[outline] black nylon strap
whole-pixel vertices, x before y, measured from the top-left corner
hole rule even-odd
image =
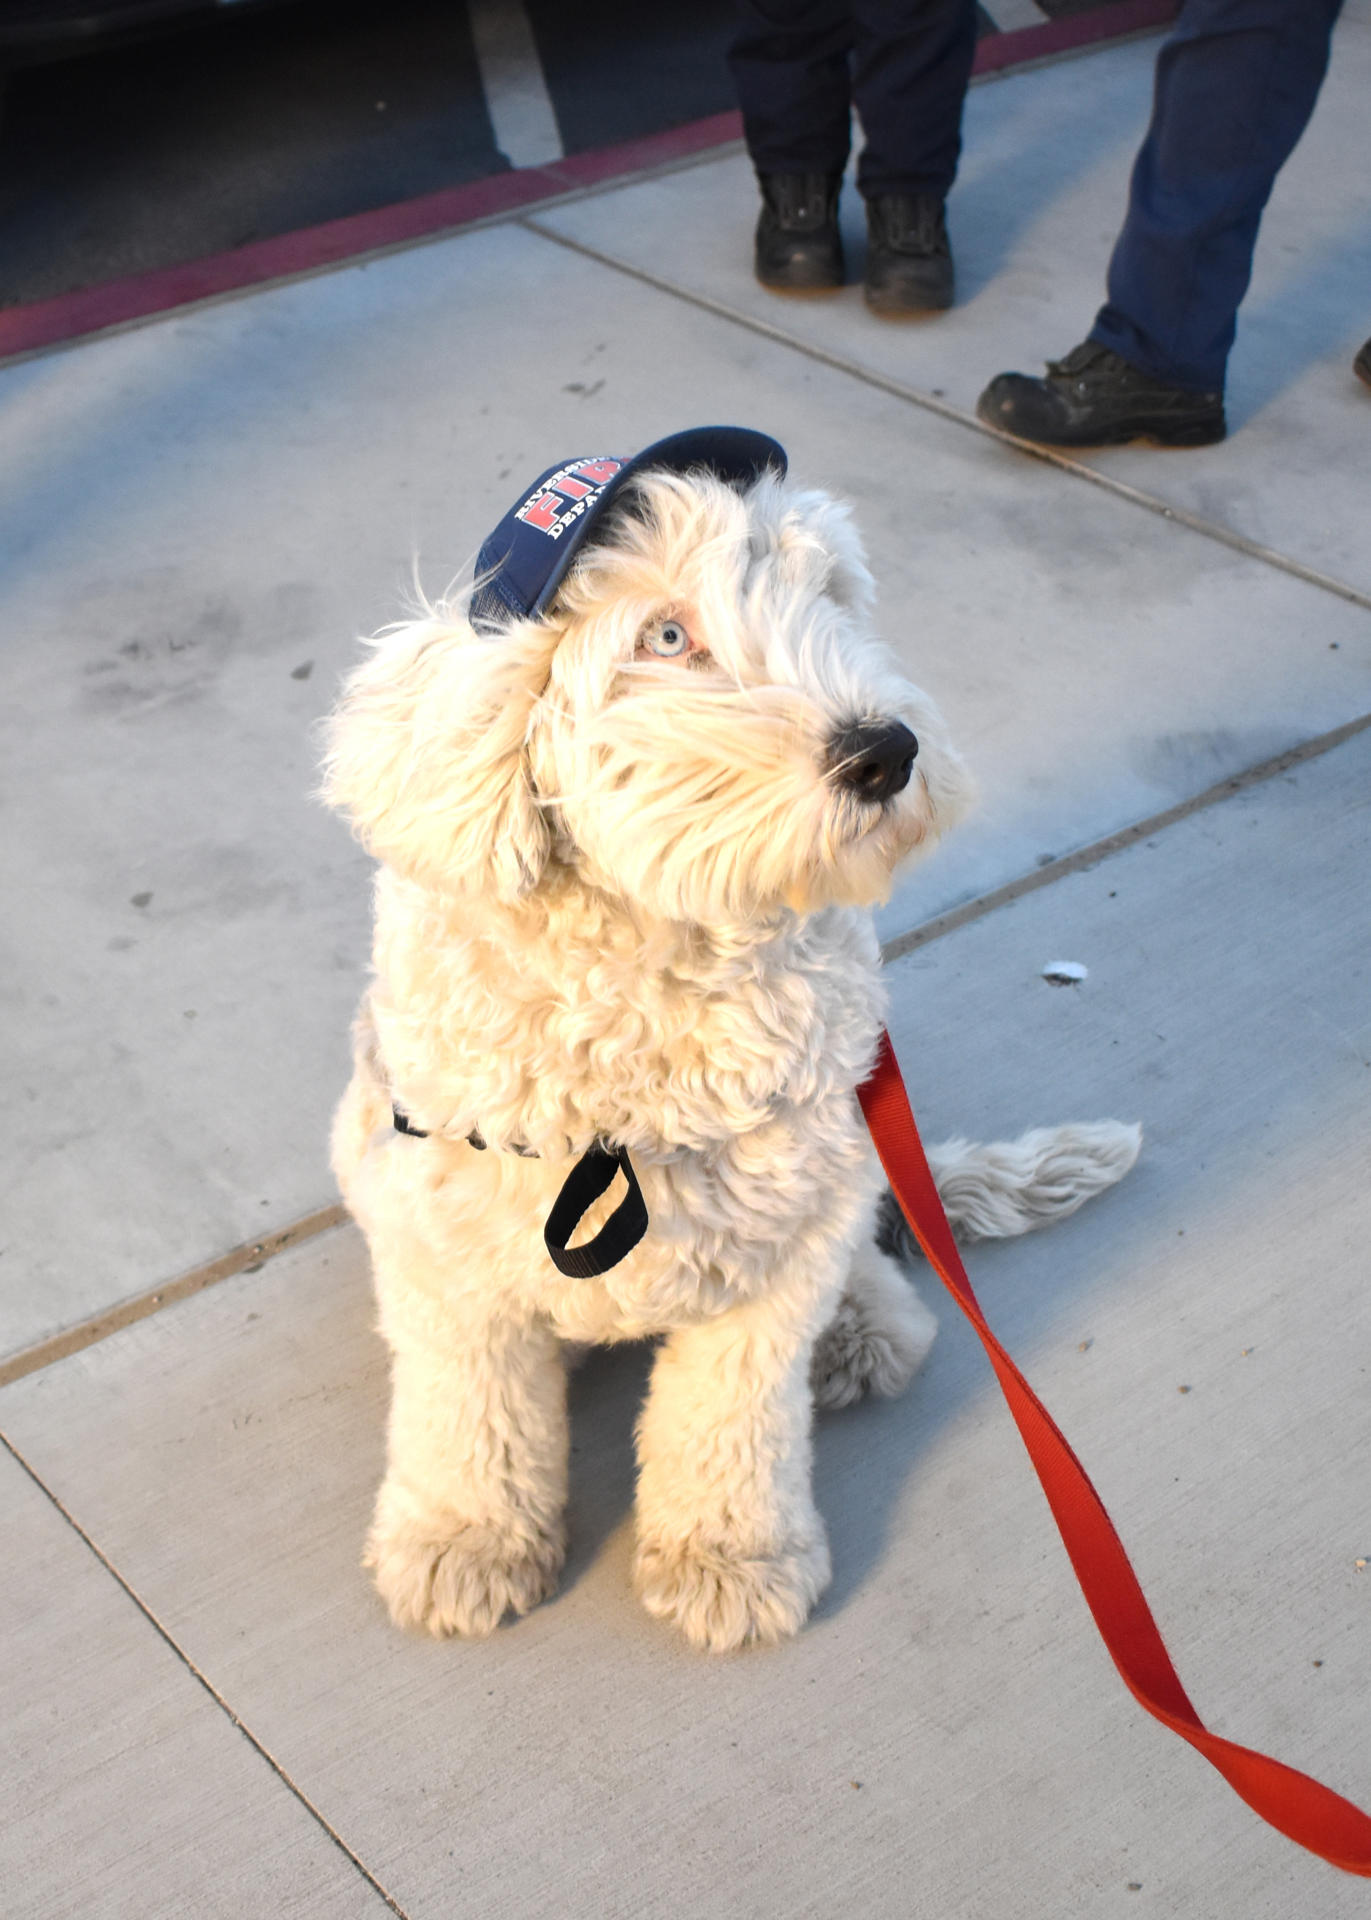
[[[547,1218],[543,1235],[548,1252],[561,1273],[577,1278],[598,1277],[620,1262],[643,1238],[649,1222],[648,1211],[626,1149],[612,1149],[596,1144],[584,1154],[568,1176]],[[568,1242],[585,1213],[608,1190],[618,1170],[624,1173],[629,1192],[592,1240],[579,1247],[570,1249]]]
[[[394,1128],[396,1131],[413,1138],[425,1139],[430,1137],[429,1133],[414,1126],[402,1109],[393,1104],[392,1108]],[[481,1151],[486,1151],[486,1143],[478,1131],[474,1131],[466,1136],[466,1143]],[[529,1149],[517,1147],[513,1151],[525,1157],[537,1157]]]

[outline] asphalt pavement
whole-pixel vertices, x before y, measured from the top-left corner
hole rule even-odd
[[[115,278],[144,274],[524,168],[639,140],[726,113],[735,106],[725,55],[733,24],[733,0],[597,0],[572,8],[548,0],[231,0],[8,0],[0,8],[0,310],[55,298]],[[1075,0],[1001,0],[981,12],[982,42],[1000,57],[1031,58],[1044,27],[1063,26],[1083,40],[1148,14],[1147,0]]]
[[[810,1627],[786,1648],[714,1662],[679,1648],[630,1595],[632,1425],[646,1363],[634,1349],[592,1356],[573,1384],[572,1563],[557,1597],[480,1646],[420,1643],[393,1631],[357,1562],[382,1452],[386,1380],[359,1235],[336,1215],[324,1147],[368,950],[368,863],[313,798],[317,724],[364,634],[397,614],[414,566],[437,588],[466,563],[523,478],[576,450],[637,447],[683,424],[738,419],[782,440],[797,478],[850,499],[871,551],[884,634],[943,707],[983,789],[979,814],[883,909],[896,1043],[925,1133],[999,1136],[1067,1117],[1140,1119],[1144,1157],[1125,1183],[1052,1232],[973,1253],[985,1310],[1100,1485],[1195,1703],[1211,1724],[1371,1805],[1364,1704],[1371,1689],[1368,1340],[1371,1114],[1371,399],[1350,366],[1371,325],[1371,219],[1358,166],[1371,61],[1371,5],[1350,0],[1319,112],[1273,195],[1230,375],[1230,439],[1215,448],[1035,458],[980,427],[974,397],[993,373],[1065,351],[1089,326],[1148,103],[1155,39],[1110,46],[974,89],[952,222],[960,303],[929,323],[878,323],[852,287],[828,300],[777,301],[749,277],[753,182],[735,145],[374,257],[201,304],[0,366],[3,655],[0,659],[0,1005],[0,1489],[10,1550],[0,1568],[8,1806],[0,1846],[5,1916],[545,1915],[554,1920],[1152,1914],[1209,1920],[1353,1920],[1365,1889],[1263,1827],[1194,1753],[1139,1714],[1102,1651],[981,1353],[947,1301],[929,1367],[905,1397],[822,1420],[815,1476],[836,1576]],[[1071,988],[1042,978],[1062,958],[1087,969]]]

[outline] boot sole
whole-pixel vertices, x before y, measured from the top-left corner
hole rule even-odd
[[[928,314],[946,311],[954,305],[956,296],[950,291],[944,296],[932,296],[917,300],[908,297],[876,292],[864,287],[864,303],[872,313],[883,319],[916,318]]]
[[[758,275],[756,280],[766,291],[797,299],[822,298],[841,291],[844,283],[840,282],[825,282],[805,284],[767,280]]]
[[[772,276],[756,268],[755,275],[757,282],[769,291],[804,295],[831,293],[840,290],[845,284],[845,279],[821,274]]]
[[[1168,426],[1155,423],[1139,424],[1120,423],[1094,433],[1078,435],[1036,436],[1019,432],[978,408],[978,417],[1000,435],[1032,445],[1078,448],[1119,445],[1141,440],[1162,448],[1191,448],[1218,443],[1226,438],[1226,423],[1223,419],[1184,423]]]

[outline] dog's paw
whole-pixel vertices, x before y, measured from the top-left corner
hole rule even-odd
[[[816,1407],[829,1411],[850,1405],[868,1393],[891,1398],[903,1390],[927,1356],[937,1332],[937,1321],[915,1291],[889,1264],[867,1254],[868,1271],[854,1274],[833,1318],[816,1343],[810,1368],[810,1385]]]
[[[678,1628],[693,1647],[714,1652],[728,1652],[753,1644],[773,1644],[798,1632],[831,1574],[827,1545],[822,1536],[805,1548],[771,1555],[747,1555],[697,1541],[640,1543],[634,1560],[634,1585],[647,1611]]]
[[[476,1638],[488,1636],[508,1613],[523,1615],[554,1592],[566,1550],[560,1538],[513,1536],[489,1525],[463,1525],[444,1533],[439,1523],[389,1518],[373,1526],[364,1556],[394,1622],[402,1628],[425,1631],[437,1637],[458,1636]]]

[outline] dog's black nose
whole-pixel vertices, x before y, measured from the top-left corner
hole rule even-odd
[[[828,769],[833,780],[868,801],[883,802],[903,790],[910,780],[918,746],[917,738],[905,724],[891,720],[860,721],[835,731],[828,745]]]

